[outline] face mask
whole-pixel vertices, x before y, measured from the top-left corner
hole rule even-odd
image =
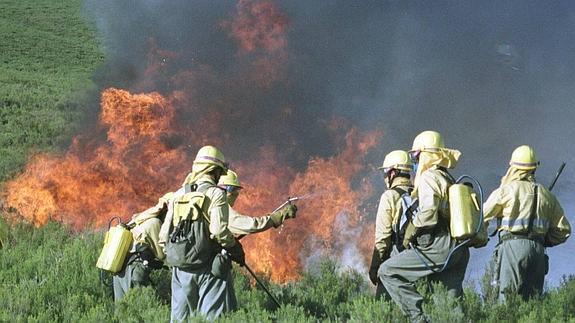
[[[384,180],[386,187],[387,188],[389,189],[391,184],[389,180],[389,178],[390,177],[386,176],[385,175]]]
[[[234,191],[228,193],[227,196],[227,200],[229,205],[233,207],[234,204],[239,195],[239,191],[238,190],[234,190]]]

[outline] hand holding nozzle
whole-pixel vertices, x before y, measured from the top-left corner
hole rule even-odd
[[[283,224],[285,219],[296,218],[297,208],[296,204],[291,203],[300,199],[299,197],[293,197],[286,200],[286,201],[273,211],[270,215],[273,222],[276,228]]]
[[[278,211],[288,204],[293,204],[291,203],[301,199],[300,197],[288,197],[288,199],[274,210],[274,211],[271,212],[274,213]]]

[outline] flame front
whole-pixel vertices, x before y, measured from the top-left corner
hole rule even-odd
[[[170,61],[186,55],[159,50],[155,42],[150,43],[150,60],[143,80],[136,85],[136,89],[148,88],[158,84],[171,84],[170,90],[163,93],[154,92],[139,94],[113,88],[106,89],[101,96],[99,123],[77,136],[64,154],[40,154],[31,158],[22,174],[6,184],[4,194],[5,208],[39,226],[52,219],[68,224],[78,230],[90,227],[103,227],[112,216],[120,215],[123,219],[154,204],[159,196],[178,188],[190,168],[193,157],[200,146],[208,143],[221,147],[240,177],[245,187],[236,205],[238,212],[251,215],[266,215],[289,196],[300,196],[298,218],[287,222],[283,228],[246,237],[244,242],[248,262],[258,271],[268,273],[274,281],[283,282],[297,279],[309,258],[318,252],[340,259],[349,245],[356,247],[364,257],[368,255],[372,240],[363,233],[373,226],[364,222],[362,206],[375,194],[366,176],[368,167],[363,157],[377,144],[380,132],[363,133],[335,116],[325,122],[326,131],[331,133],[332,144],[339,147],[331,156],[307,157],[306,163],[289,163],[289,154],[298,152],[298,143],[289,127],[269,128],[287,137],[288,147],[275,144],[272,140],[257,142],[237,142],[233,132],[257,122],[280,124],[294,115],[294,108],[287,103],[271,114],[268,109],[247,103],[239,113],[234,109],[238,101],[238,93],[249,91],[266,91],[286,77],[288,19],[273,2],[239,0],[236,17],[219,24],[239,46],[237,56],[240,73],[223,76],[207,66],[198,66],[194,69],[170,72]],[[240,146],[251,153],[238,160],[225,152]],[[204,91],[210,86],[223,91]],[[168,60],[156,57],[167,54]]]

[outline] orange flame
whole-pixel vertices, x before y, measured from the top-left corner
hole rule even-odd
[[[103,143],[94,138],[85,142],[79,137],[74,140],[68,152],[62,157],[51,155],[40,155],[33,158],[28,164],[23,174],[6,185],[6,205],[16,210],[28,220],[36,225],[44,225],[50,218],[70,224],[78,229],[91,224],[98,226],[103,225],[112,215],[127,215],[131,211],[147,207],[158,195],[174,185],[173,180],[169,174],[181,177],[186,173],[186,152],[169,149],[163,139],[170,134],[170,124],[173,120],[174,112],[167,100],[157,93],[134,95],[122,90],[108,89],[102,93],[102,107],[100,126],[108,128],[106,136],[107,141]]]
[[[346,233],[337,232],[342,229],[349,230],[359,226],[362,217],[360,206],[372,196],[372,187],[365,181],[360,181],[356,188],[352,184],[364,167],[365,152],[376,144],[380,133],[374,132],[363,135],[352,129],[346,135],[344,149],[334,157],[326,158],[312,158],[304,172],[296,174],[294,180],[288,180],[294,171],[279,172],[272,169],[275,162],[273,158],[251,167],[257,167],[259,176],[271,177],[268,181],[257,178],[258,186],[247,185],[237,203],[238,211],[247,211],[252,214],[263,214],[270,211],[270,201],[280,204],[287,196],[303,196],[303,200],[297,202],[299,209],[297,219],[288,221],[281,232],[271,231],[247,237],[246,241],[247,259],[256,270],[269,273],[274,281],[287,281],[297,279],[302,269],[305,258],[315,252],[314,248],[319,248],[325,253],[338,257],[342,256],[343,244],[350,243],[355,244],[360,241],[341,241],[341,237],[346,237]],[[345,228],[338,227],[336,218],[339,214],[345,218]],[[241,167],[240,174],[249,173]],[[320,241],[311,246],[312,240]],[[362,249],[364,255],[369,253]]]

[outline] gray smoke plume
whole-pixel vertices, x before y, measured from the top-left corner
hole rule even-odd
[[[353,125],[364,130],[381,129],[384,134],[376,152],[369,156],[373,164],[379,164],[387,152],[397,149],[409,149],[414,137],[422,130],[434,129],[443,133],[447,146],[461,150],[464,156],[453,175],[470,174],[482,183],[487,194],[495,188],[505,171],[512,150],[520,144],[529,144],[535,148],[542,162],[536,179],[548,185],[562,161],[567,161],[567,167],[554,190],[571,222],[575,223],[574,181],[575,95],[575,4],[569,1],[312,1],[296,0],[277,3],[289,18],[284,81],[273,84],[265,91],[252,83],[218,81],[198,86],[203,106],[214,107],[209,112],[231,113],[229,134],[236,138],[237,145],[225,148],[228,154],[244,159],[261,144],[270,143],[283,148],[295,167],[311,156],[331,156],[336,148],[324,124],[334,116],[344,117]],[[181,54],[174,64],[169,56],[164,57],[168,76],[179,70],[207,68],[218,77],[241,74],[242,67],[229,62],[238,61],[237,46],[221,24],[235,11],[235,1],[131,0],[126,1],[86,0],[86,13],[95,21],[109,59],[95,77],[102,87],[116,86],[129,89],[171,91],[174,86],[169,79],[156,81],[151,85],[142,82],[149,59],[150,48],[154,46]],[[574,273],[568,257],[575,252],[575,239],[571,238],[566,244],[550,249],[551,269],[547,277],[553,286],[559,282],[561,276]],[[494,247],[493,240],[487,248],[473,251],[467,278],[478,280]],[[365,172],[382,192],[381,174]],[[229,100],[222,103],[212,99],[211,94],[229,93]],[[368,209],[367,222],[374,220],[376,196]],[[292,112],[277,116],[286,106]]]

